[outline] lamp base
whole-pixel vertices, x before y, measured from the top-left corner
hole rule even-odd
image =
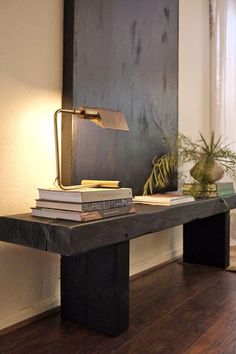
[[[92,188],[97,187],[100,185],[96,183],[87,184],[73,185],[65,186],[60,182],[59,182],[57,178],[54,183],[55,186],[59,188],[57,189],[68,190],[76,190],[87,188]]]
[[[104,188],[115,188],[115,189],[123,187],[120,181],[99,180],[82,180],[80,185],[77,185],[65,186],[61,183],[59,178],[57,177],[55,180],[54,185],[63,190],[74,190],[86,188],[93,188],[97,187]]]

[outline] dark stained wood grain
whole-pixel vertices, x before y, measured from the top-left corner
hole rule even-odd
[[[225,312],[220,313],[219,317],[216,321],[206,332],[199,340],[197,343],[193,344],[191,348],[185,354],[236,354],[236,340],[235,336],[236,320],[236,300],[230,302],[230,308],[227,309],[227,306],[224,307]]]
[[[62,256],[61,259],[61,313],[62,319],[79,324],[80,326],[87,327],[87,290],[86,267],[86,254],[75,256]]]
[[[225,276],[216,281],[204,290],[200,292],[177,308],[160,321],[150,326],[133,340],[120,347],[116,352],[117,354],[136,353],[142,353],[142,347],[145,353],[153,354],[176,353],[180,354],[187,352],[189,348],[203,336],[208,328],[214,325],[225,312],[230,312],[231,305],[235,309],[236,301],[236,283],[233,277],[227,273]],[[228,278],[227,284],[224,278]],[[229,353],[223,351],[220,353]]]
[[[113,336],[116,336],[127,330],[129,326],[129,241],[119,244],[105,247],[98,250],[91,251],[87,255],[87,324],[88,328],[98,330]]]
[[[63,319],[69,321],[74,322],[82,326],[97,330],[110,335],[116,336],[128,329],[129,319],[129,241],[119,244],[105,247],[89,252],[85,255],[71,256],[63,256],[61,260],[61,310]]]
[[[8,217],[0,218],[0,240],[5,242],[9,242],[24,246],[30,247],[42,250],[47,250],[48,221],[44,220],[41,222],[37,222],[28,215],[30,214],[20,214],[15,218]]]
[[[195,220],[201,219],[220,214],[227,211],[225,204],[218,198],[211,198],[213,199],[201,200],[191,203],[168,207],[141,205],[135,206],[136,213],[122,216],[104,219],[92,222],[80,223],[60,220],[56,220],[33,217],[28,214],[24,214],[0,217],[0,240],[36,248],[64,255],[74,255],[87,252],[94,249],[122,242],[147,234],[155,232]],[[225,198],[230,208],[236,208],[236,196]]]
[[[16,331],[0,337],[0,354],[23,354],[27,353],[42,354],[68,353],[79,354],[140,353],[160,353],[164,354],[175,353],[182,354],[192,350],[191,354],[200,353],[224,354],[233,353],[234,344],[236,336],[233,325],[235,324],[236,290],[235,274],[225,272],[216,268],[191,265],[180,265],[175,262],[130,281],[130,302],[131,310],[130,327],[127,332],[116,338],[111,337],[86,329],[82,329],[78,326],[66,321],[61,321],[59,315],[53,316]],[[222,335],[222,343],[219,342]],[[226,323],[227,319],[231,322]],[[225,353],[223,350],[225,344]]]
[[[229,228],[230,224],[230,219],[229,211],[199,220],[192,221],[184,225],[184,251],[183,262],[192,263],[225,268],[229,267],[229,242],[230,232]]]
[[[151,161],[157,154],[162,155],[167,149],[163,144],[156,122],[162,122],[164,130],[171,136],[177,129],[178,120],[178,0],[75,0],[65,1],[65,8],[74,11],[71,17],[71,22],[65,22],[65,31],[71,32],[72,23],[74,28],[69,45],[64,47],[64,62],[70,63],[72,67],[64,66],[64,80],[72,86],[71,100],[74,108],[84,105],[103,107],[121,110],[125,114],[130,130],[129,132],[103,130],[90,122],[75,119],[73,133],[73,168],[72,173],[73,183],[77,184],[83,179],[102,179],[121,180],[124,185],[133,187],[135,193],[140,193],[152,167]],[[66,143],[71,137],[71,126],[63,131],[63,139]],[[68,90],[63,90],[63,96],[68,94]],[[173,178],[172,185],[176,185],[176,178]],[[73,53],[73,62],[71,62],[71,53]],[[63,164],[67,165],[66,156]],[[67,157],[71,159],[70,150]]]

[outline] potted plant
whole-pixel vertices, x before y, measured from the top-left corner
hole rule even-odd
[[[152,162],[153,166],[151,173],[144,186],[144,195],[155,193],[156,190],[162,190],[167,188],[173,175],[179,173],[180,166],[188,162],[192,162],[193,166],[190,170],[191,175],[195,181],[193,184],[192,194],[199,197],[206,189],[209,183],[213,183],[222,178],[224,173],[229,174],[235,178],[236,166],[236,153],[230,149],[228,144],[224,144],[221,137],[216,139],[214,132],[212,132],[209,141],[200,133],[200,137],[198,141],[193,141],[188,137],[183,134],[179,133],[169,139],[162,131],[162,137],[165,145],[169,146],[169,151],[158,159],[156,156]]]

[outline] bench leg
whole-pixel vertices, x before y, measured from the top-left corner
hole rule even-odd
[[[113,336],[116,336],[128,329],[129,321],[129,241],[91,251],[85,254],[73,256],[61,256],[61,314],[63,319],[77,323],[81,326],[100,331]]]
[[[229,212],[225,212],[220,214],[201,219],[195,220],[184,225],[184,237],[183,235],[184,248],[183,261],[189,263],[225,268],[229,267],[229,227],[230,223],[229,218]]]

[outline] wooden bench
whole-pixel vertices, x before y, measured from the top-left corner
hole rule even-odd
[[[141,205],[136,206],[136,213],[92,222],[80,223],[68,221],[39,218],[26,214],[0,217],[0,241],[7,242],[55,253],[61,254],[61,314],[63,319],[77,323],[82,326],[101,331],[110,335],[116,336],[128,329],[129,319],[129,240],[140,236],[183,224],[184,228],[183,243],[183,262],[226,268],[229,264],[229,209],[236,208],[236,195],[224,198],[225,202],[219,198],[200,200],[191,203],[168,207]]]

